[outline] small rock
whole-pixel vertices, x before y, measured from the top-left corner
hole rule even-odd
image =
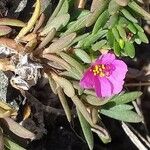
[[[5,101],[6,101],[7,97],[7,91],[9,83],[9,79],[8,78],[5,74],[4,72],[0,71],[0,99],[1,99]]]

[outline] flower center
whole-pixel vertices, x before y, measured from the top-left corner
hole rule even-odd
[[[100,65],[96,65],[91,68],[90,71],[92,71],[95,77],[97,75],[101,77],[106,77],[110,76],[112,72],[112,68],[111,65],[107,65],[101,64]]]

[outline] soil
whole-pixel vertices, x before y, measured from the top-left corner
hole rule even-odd
[[[56,95],[53,94],[48,84],[42,85],[39,80],[39,84],[35,87],[31,88],[30,93],[37,98],[39,102],[35,102],[28,100],[28,104],[31,105],[32,113],[32,117],[26,120],[23,125],[28,129],[33,132],[37,134],[37,140],[31,142],[16,137],[16,142],[25,147],[29,150],[89,150],[86,143],[78,120],[76,115],[70,124],[63,113],[49,112],[43,109],[42,109],[41,105],[51,106],[51,107],[55,108],[59,111],[63,112],[62,108]],[[95,144],[94,150],[135,150],[137,149],[134,145],[130,140],[123,130],[120,122],[113,119],[107,118],[103,116],[104,122],[112,138],[112,142],[106,145],[100,142],[99,138],[94,134]],[[14,13],[15,9],[17,8],[18,4],[21,0],[0,0],[0,16],[3,17],[18,18],[22,20],[27,20],[29,16],[27,15],[33,4],[33,0],[28,0],[27,6],[22,12],[18,13]],[[125,60],[128,64],[128,66],[141,70],[145,66],[150,62],[150,44],[144,45],[137,46],[137,62]],[[148,128],[150,131],[150,120],[149,116],[150,108],[150,95],[148,91],[148,87],[142,87],[141,89],[144,93],[142,98],[141,105],[144,116]],[[133,125],[139,132],[145,135],[145,131],[142,123],[138,123],[140,124]],[[13,95],[17,93],[15,90],[15,92],[11,89],[8,93]],[[139,87],[135,88],[131,88],[130,90],[139,90]],[[21,119],[21,114],[18,118],[18,123]],[[22,113],[22,109],[20,109],[20,113]]]

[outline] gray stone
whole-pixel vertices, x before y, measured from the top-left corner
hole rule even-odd
[[[7,97],[7,91],[9,83],[9,79],[8,78],[5,74],[4,72],[0,71],[0,99],[6,101]]]

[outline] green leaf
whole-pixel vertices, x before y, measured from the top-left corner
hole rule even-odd
[[[54,80],[59,86],[63,88],[65,94],[69,97],[73,97],[75,95],[75,91],[71,83],[71,82],[64,78],[57,75],[53,73],[51,73],[51,75]]]
[[[64,50],[64,48],[65,48],[75,39],[76,35],[76,33],[71,33],[65,36],[60,37],[57,41],[53,42],[49,47],[44,50],[44,54],[49,53],[58,53]]]
[[[6,147],[10,150],[25,150],[25,149],[17,144],[11,140],[5,137],[4,138],[4,142]]]
[[[80,12],[77,17],[77,20],[81,18],[89,15],[90,13],[90,11],[88,10],[82,9],[84,10],[78,11]]]
[[[104,109],[108,109],[114,111],[121,111],[132,110],[134,107],[130,105],[126,104],[121,104],[117,105],[114,103],[108,103],[103,106],[101,107]]]
[[[124,9],[121,10],[121,11],[125,17],[129,20],[134,23],[138,23],[137,19],[136,19],[132,16],[128,10]]]
[[[79,58],[85,63],[91,63],[91,59],[89,55],[83,50],[79,49],[74,49],[75,55]]]
[[[118,17],[119,19],[118,14],[115,14],[111,16],[110,15],[109,24],[108,28],[110,29],[116,25],[118,21]]]
[[[142,117],[139,116],[139,115],[132,111],[128,110],[120,110],[116,111],[118,110],[113,110],[101,109],[100,113],[104,115],[118,120],[126,122],[137,123],[142,121],[143,120]]]
[[[113,15],[117,13],[119,11],[120,7],[120,5],[117,5],[119,4],[114,1],[116,0],[111,0],[109,4],[108,9],[109,14]]]
[[[86,21],[86,27],[89,27],[94,24],[94,23],[102,12],[104,11],[107,6],[109,0],[99,0],[101,3],[102,4],[98,6],[100,7],[96,7],[96,9],[92,12],[90,14],[87,18]]]
[[[122,17],[119,16],[120,19],[119,20],[118,24],[124,27],[126,27],[129,23],[129,22],[126,18]]]
[[[79,109],[79,110],[87,121],[88,121],[88,122],[92,127],[94,125],[92,121],[92,119],[88,111],[87,110],[87,109],[80,99],[75,95],[75,96],[71,98],[74,104],[76,105],[77,109]]]
[[[57,16],[61,16],[60,15],[68,13],[69,5],[69,4],[68,0],[65,0],[62,5],[57,15]]]
[[[128,29],[134,34],[136,34],[137,30],[135,26],[133,26],[135,25],[130,22],[127,26]]]
[[[41,55],[44,57],[42,58],[45,58],[51,62],[48,62],[48,64],[49,66],[52,61],[52,65],[53,63],[54,65],[59,67],[59,66],[63,69],[71,69],[71,66],[64,60],[56,55],[52,54],[48,53],[50,54],[45,54]]]
[[[57,29],[55,30],[57,31],[66,26],[70,19],[70,15],[68,14],[65,14],[58,16],[54,18],[51,22],[47,23],[46,25],[40,34],[42,36],[47,35],[49,31],[53,28]]]
[[[69,26],[67,30],[64,34],[65,34],[77,31],[85,27],[86,19],[88,18],[89,14],[88,12],[88,14],[82,17],[80,17],[77,21],[73,21],[75,22],[73,23]]]
[[[50,84],[51,89],[53,92],[53,93],[57,94],[57,90],[55,89],[57,89],[57,85],[55,81],[53,80],[51,76],[48,76],[49,82],[49,86]]]
[[[94,144],[94,140],[90,125],[89,124],[84,117],[77,108],[77,112],[78,116],[82,129],[83,132],[86,140],[88,144],[90,150],[93,150]]]
[[[120,39],[120,35],[116,27],[113,27],[112,30],[113,35],[115,38],[118,43]]]
[[[130,41],[126,41],[125,44],[124,50],[125,54],[126,54],[132,58],[134,58],[135,54],[135,48],[133,44],[134,43],[128,42]]]
[[[83,98],[85,101],[93,106],[100,106],[105,104],[110,100],[108,99],[101,99],[95,96],[91,95],[86,95],[88,96],[83,95]]]
[[[78,36],[74,39],[70,45],[70,46],[84,39],[89,36],[89,33],[85,33],[85,34]]]
[[[136,23],[134,23],[134,25],[138,31],[143,32],[144,32],[143,28],[139,25]]]
[[[60,56],[72,66],[77,69],[80,73],[82,75],[84,70],[83,66],[77,61],[69,55],[63,52],[62,53],[61,51]]]
[[[128,103],[136,99],[142,95],[142,92],[136,92],[138,91],[134,92],[131,92],[116,96],[109,101],[108,103],[114,102],[116,105]]]
[[[109,16],[108,10],[105,10],[99,17],[96,22],[93,28],[92,34],[96,34],[100,28],[104,26],[108,20]]]
[[[129,1],[130,0],[115,0],[115,2],[121,6],[123,6],[123,7],[128,5]]]
[[[81,76],[77,74],[81,74],[76,72],[78,71],[74,68],[69,69],[71,70],[64,71],[59,73],[59,75],[71,78],[78,80],[82,79],[81,78]]]
[[[107,42],[106,40],[100,40],[102,41],[96,42],[96,43],[92,45],[92,50],[96,51],[101,49]]]
[[[125,42],[124,40],[120,39],[119,41],[119,45],[121,48],[122,50],[124,48]]]
[[[71,121],[71,111],[68,104],[67,100],[64,93],[60,87],[57,89],[58,96],[62,105],[64,110],[67,117],[67,119],[70,123]]]
[[[121,48],[118,42],[115,40],[114,43],[113,47],[115,55],[118,56],[122,55],[121,54]]]
[[[113,47],[114,42],[115,38],[114,40],[114,34],[113,36],[112,30],[110,30],[107,32],[107,36],[106,36],[108,43],[110,47]]]
[[[139,39],[138,35],[135,35],[134,38],[134,40],[137,44],[141,44],[143,42]]]
[[[148,44],[149,42],[148,38],[147,37],[144,32],[142,32],[138,31],[138,36],[141,41]]]
[[[59,0],[59,2],[56,7],[54,11],[50,17],[47,23],[48,24],[54,19],[60,10],[65,0]]]
[[[117,25],[117,28],[120,35],[123,40],[126,40],[126,32],[124,28],[125,27],[120,26],[122,25]]]
[[[95,42],[102,37],[109,31],[107,30],[99,30],[96,34],[92,35],[94,34],[89,35],[87,38],[80,42],[84,42],[83,43],[84,48],[88,48],[89,47]]]
[[[149,21],[150,20],[150,16],[149,12],[146,11],[141,7],[134,1],[130,1],[128,5],[129,7],[137,13],[141,15],[143,17],[144,17],[145,20]]]

